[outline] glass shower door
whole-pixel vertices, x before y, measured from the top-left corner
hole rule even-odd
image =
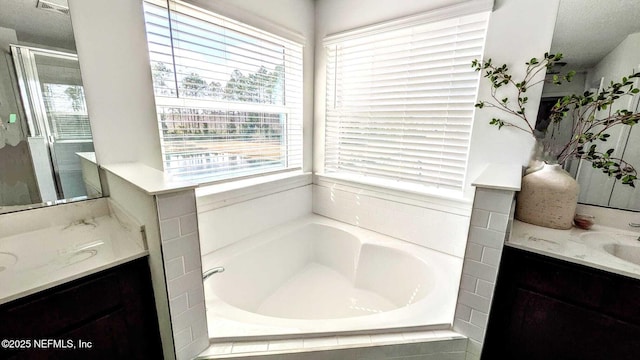
[[[44,201],[81,197],[87,195],[82,175],[81,164],[78,153],[93,152],[93,144],[78,61],[76,55],[72,54],[20,46],[11,46],[18,75],[21,95],[28,119],[30,134],[29,143],[32,153],[47,153],[48,165],[45,161],[33,162],[39,185]]]

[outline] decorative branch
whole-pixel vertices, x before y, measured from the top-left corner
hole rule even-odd
[[[608,86],[596,93],[588,91],[582,94],[568,95],[562,98],[552,107],[549,119],[556,130],[562,121],[571,118],[571,139],[560,150],[550,153],[561,165],[570,158],[582,159],[591,162],[592,166],[611,177],[633,187],[638,174],[633,166],[623,159],[613,156],[615,149],[609,149],[604,152],[598,150],[597,142],[606,142],[609,137],[608,130],[619,125],[634,126],[640,121],[640,113],[634,113],[628,110],[613,110],[613,104],[620,98],[637,95],[640,91],[634,84],[634,78],[640,78],[640,73],[634,73],[617,82],[611,82]],[[536,139],[541,137],[527,117],[526,110],[528,99],[525,95],[528,89],[545,82],[545,80],[534,80],[542,70],[551,70],[562,58],[562,54],[553,54],[545,53],[542,59],[533,58],[525,63],[526,69],[524,77],[516,81],[510,73],[507,65],[494,65],[491,59],[484,61],[474,60],[471,65],[477,71],[484,72],[484,77],[491,82],[491,101],[479,101],[475,106],[480,109],[485,107],[497,109],[509,116],[508,120],[493,117],[489,124],[497,126],[499,130],[506,125],[528,133]],[[570,71],[563,75],[553,75],[551,82],[556,85],[571,81],[576,71]],[[502,97],[497,94],[505,87],[515,89],[515,99],[511,96]],[[603,118],[597,116],[605,111]]]

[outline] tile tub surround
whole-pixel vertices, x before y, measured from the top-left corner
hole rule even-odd
[[[0,240],[0,255],[4,255],[0,261],[9,261],[12,253],[17,256],[17,261],[0,265],[3,269],[0,273],[0,303],[4,303],[123,263],[147,255],[141,226],[107,198],[97,199],[2,215],[0,221],[3,231]]]
[[[433,330],[383,334],[343,336],[329,336],[321,338],[297,338],[282,340],[242,342],[224,342],[214,343],[197,357],[197,359],[229,359],[300,360],[304,359],[377,360],[389,359],[402,360],[430,359],[464,360],[466,355],[467,341],[465,336],[450,330]]]
[[[464,260],[455,316],[454,315],[453,329],[469,338],[467,359],[472,360],[479,359],[485,334],[502,251],[513,217],[515,191],[519,190],[521,170],[520,166],[490,165],[473,184],[476,188],[467,243]]]
[[[312,205],[312,186],[306,183],[311,180],[309,176],[302,176],[298,179],[292,178],[285,180],[280,180],[270,186],[268,190],[264,191],[257,189],[253,191],[244,191],[250,193],[250,198],[240,195],[231,198],[222,194],[198,194],[197,199],[198,214],[201,248],[204,255],[232,244],[244,238],[264,231],[278,225],[283,224],[311,213]],[[239,197],[242,201],[236,201]]]
[[[465,204],[462,208],[425,201],[413,201],[407,198],[391,196],[387,197],[384,191],[368,191],[352,186],[337,186],[329,182],[323,181],[323,185],[313,185],[313,212],[348,224],[377,232],[421,246],[462,258],[464,253],[469,221],[469,205]]]
[[[195,194],[194,190],[184,190],[171,193],[156,195],[157,206],[162,246],[162,254],[165,270],[172,328],[177,359],[191,359],[208,346],[209,342],[207,331],[199,237]]]

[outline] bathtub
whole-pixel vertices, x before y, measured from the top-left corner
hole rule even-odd
[[[230,338],[234,339],[260,336],[277,337],[288,335],[310,335],[356,333],[368,333],[410,328],[435,329],[449,328],[453,320],[462,264],[462,259],[317,215],[310,215],[300,219],[253,236],[203,256],[203,271],[222,266],[224,271],[215,273],[204,281],[209,336],[213,339]]]

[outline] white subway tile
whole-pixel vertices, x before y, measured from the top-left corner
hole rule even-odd
[[[243,353],[256,352],[262,352],[268,350],[268,342],[265,341],[261,342],[237,342],[233,344],[232,351],[233,354]]]
[[[338,336],[337,339],[338,345],[367,345],[371,344],[371,341],[370,336],[366,335],[356,335],[354,336]]]
[[[311,213],[311,195],[312,187],[309,185],[253,199],[232,205],[198,213],[198,226],[201,237],[200,241],[203,255],[236,242],[244,238],[261,232],[267,229]]]
[[[466,274],[462,274],[461,281],[460,289],[466,290],[470,292],[475,292],[477,282],[477,278]]]
[[[176,316],[172,316],[172,326],[174,333],[180,331],[197,323],[202,319],[206,319],[206,312],[204,303],[203,303],[191,308],[181,314]]]
[[[508,215],[514,195],[514,191],[510,191],[482,188],[477,188],[475,194],[473,206],[474,209],[481,209]]]
[[[207,321],[206,317],[205,317],[191,325],[192,337],[195,340],[202,337],[206,338],[208,341],[208,336]]]
[[[489,223],[490,212],[485,210],[479,209],[473,209],[471,217],[471,225],[483,228],[487,228]]]
[[[180,217],[179,219],[180,227],[180,235],[184,236],[193,233],[197,231],[198,227],[197,217],[196,213],[192,213],[192,214],[185,215]]]
[[[436,333],[433,331],[415,331],[413,332],[406,332],[402,333],[404,340],[422,340],[433,339],[436,337]]]
[[[185,312],[189,308],[188,304],[187,293],[182,295],[175,298],[169,302],[171,316],[172,318],[177,316]]]
[[[480,355],[472,354],[468,352],[467,351],[466,357],[463,359],[468,360],[480,360]],[[471,342],[471,339],[470,340]]]
[[[495,279],[498,271],[497,267],[492,266],[468,259],[465,259],[463,266],[463,273],[481,279],[491,282],[495,283]]]
[[[199,242],[197,232],[189,235],[165,242],[162,245],[163,253],[163,257],[165,262],[178,257],[186,254],[190,251],[199,251]]]
[[[482,263],[496,267],[500,266],[499,265],[502,251],[497,249],[486,247],[484,247],[481,258]]]
[[[472,309],[470,322],[475,325],[481,328],[486,329],[487,325],[488,317],[487,313],[482,312],[474,309]]]
[[[463,320],[469,322],[471,318],[471,310],[472,310],[469,306],[462,304],[458,303],[456,307],[455,316],[455,318]]]
[[[335,337],[325,337],[323,338],[313,338],[303,339],[303,348],[307,349],[312,348],[325,347],[336,346],[338,345],[337,338]]]
[[[190,360],[194,358],[207,348],[209,345],[209,339],[205,337],[201,337],[196,339],[181,350],[176,352],[176,360]]]
[[[371,341],[374,344],[379,343],[398,342],[403,340],[403,337],[401,333],[391,333],[387,334],[376,334],[370,335]]]
[[[200,287],[189,289],[187,292],[188,304],[189,308],[193,307],[201,303],[204,303],[205,298],[204,297],[204,289],[201,285]]]
[[[435,330],[434,332],[436,333],[439,338],[443,338],[458,339],[465,339],[465,336],[461,334],[451,330]]]
[[[180,236],[180,232],[179,219],[175,218],[160,221],[160,229],[161,237],[162,241],[166,241],[174,239]]]
[[[195,194],[193,190],[189,190],[176,193],[157,195],[157,200],[158,212],[160,220],[180,217],[180,216],[196,212]]]
[[[490,216],[488,227],[490,229],[501,232],[506,232],[509,219],[508,215],[496,213],[497,212],[492,212]]]
[[[484,329],[477,326],[468,322],[463,321],[459,319],[455,319],[453,325],[454,330],[463,334],[472,339],[477,341],[482,342],[484,337]]]
[[[185,272],[188,272],[196,270],[202,272],[201,263],[201,256],[199,247],[193,246],[184,250],[186,250],[183,256],[184,262],[184,266]],[[196,234],[192,234],[195,236]]]
[[[469,307],[473,309],[480,310],[480,311],[488,313],[490,307],[490,303],[489,299],[480,296],[463,290],[464,291],[460,291],[459,296],[458,302]]]
[[[303,346],[303,339],[288,339],[286,340],[279,340],[269,341],[268,346],[268,351],[279,351],[288,350],[301,349]]]
[[[192,342],[191,329],[192,328],[188,327],[174,334],[174,344],[177,352],[181,350],[190,343]]]
[[[465,258],[471,259],[477,261],[482,261],[483,251],[484,247],[475,243],[471,242],[468,242],[467,247],[466,253],[465,254]]]
[[[166,262],[165,265],[165,270],[167,281],[173,280],[174,279],[185,274],[184,267],[183,257],[178,257],[173,259]]]
[[[168,282],[167,290],[168,290],[169,299],[173,299],[185,293],[189,290],[198,288],[203,287],[202,278],[202,274],[198,271],[192,271],[182,276]]]
[[[505,237],[505,233],[487,229],[471,226],[469,233],[469,241],[480,245],[485,246],[491,247],[497,249],[502,249],[504,243]]]
[[[233,343],[229,342],[225,342],[227,343],[216,343],[210,344],[210,346],[204,351],[199,355],[203,356],[207,356],[222,355],[230,354],[232,349]]]
[[[477,285],[475,292],[477,294],[483,297],[490,299],[492,298],[494,290],[494,284],[486,281],[484,280],[479,279]]]
[[[468,343],[467,344],[467,352],[474,355],[479,356],[481,355],[482,347],[482,343],[472,339],[469,339]]]

